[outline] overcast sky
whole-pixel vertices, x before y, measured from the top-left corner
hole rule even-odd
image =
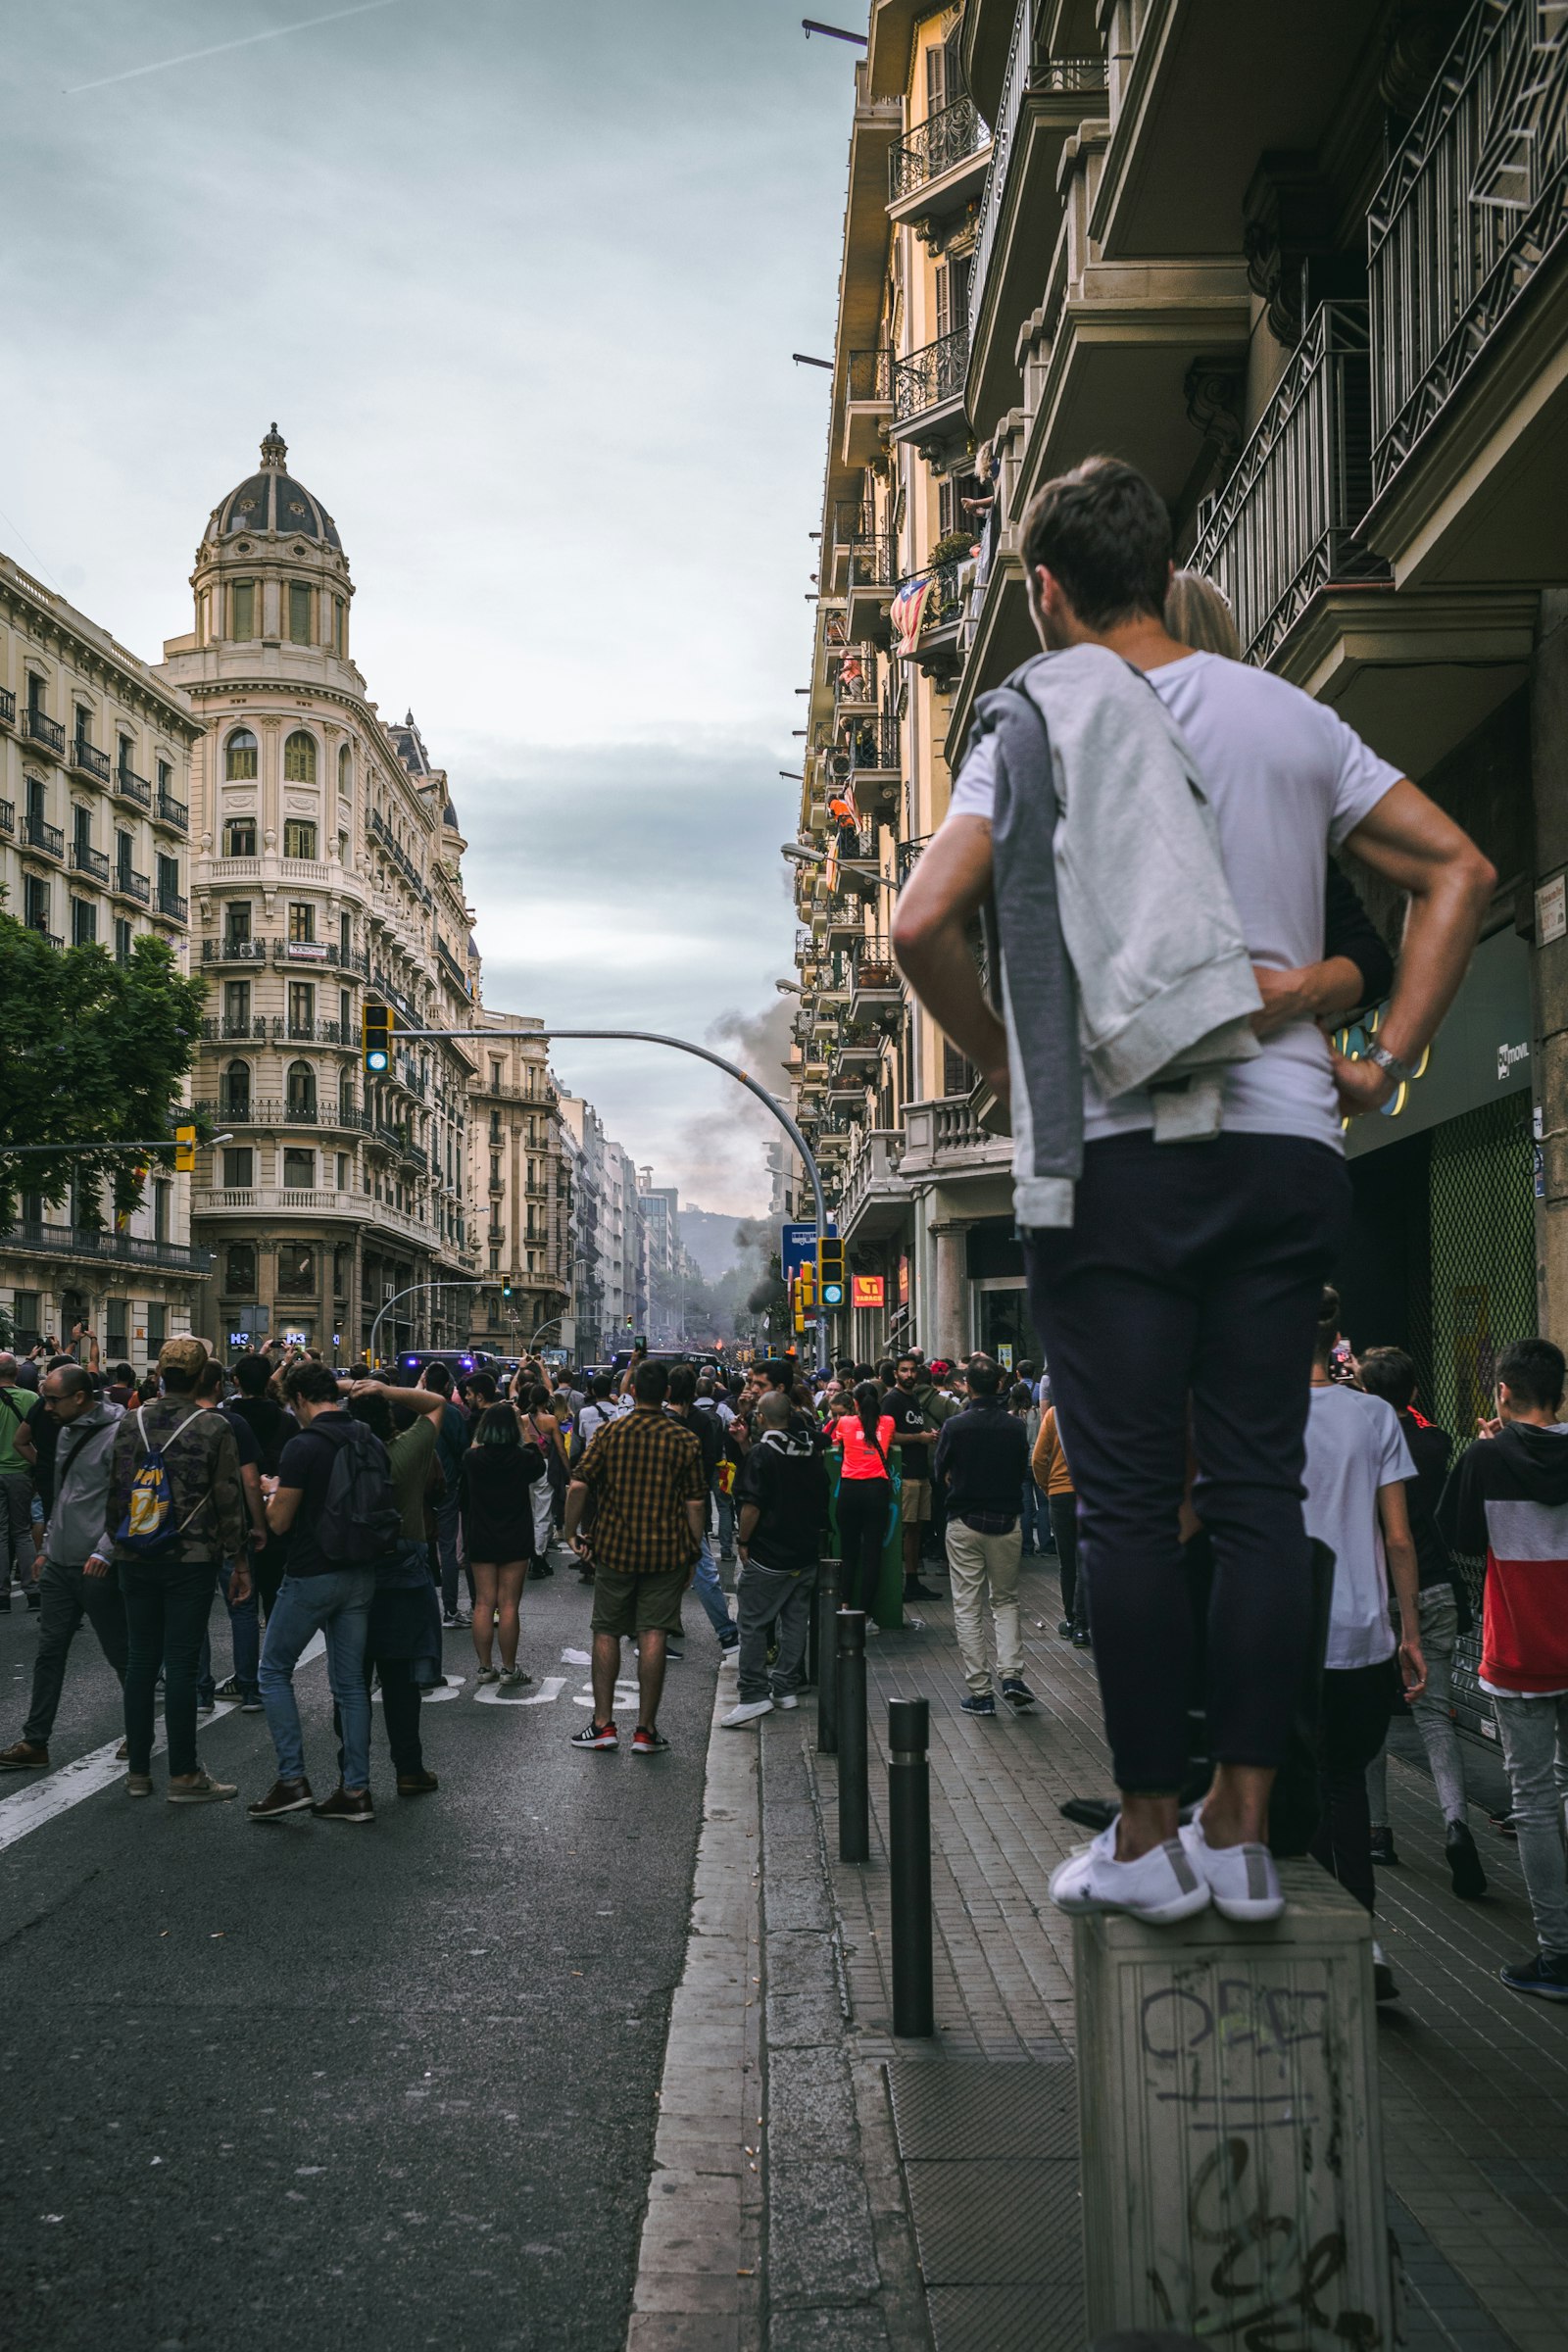
[[[756,1047],[794,935],[777,845],[793,831],[799,686],[807,682],[827,379],[789,355],[831,350],[855,49],[803,35],[797,0],[395,0],[261,42],[248,37],[328,14],[319,0],[0,0],[0,186],[8,219],[9,363],[0,378],[0,545],[146,658],[191,625],[188,576],[205,514],[256,463],[259,438],[276,416],[296,474],[334,514],[355,575],[355,656],[384,714],[414,711],[453,783],[491,1004],[563,1023],[637,1025]],[[560,1048],[561,1077],[595,1101],[612,1133],[698,1204],[743,1214],[766,1203],[759,1127],[728,1083],[683,1057],[607,1044]],[[835,20],[864,25],[865,0],[835,0]]]

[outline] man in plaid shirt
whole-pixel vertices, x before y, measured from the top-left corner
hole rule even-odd
[[[666,1751],[669,1743],[657,1731],[657,1712],[663,1686],[666,1638],[681,1636],[680,1597],[690,1583],[706,1529],[707,1495],[701,1448],[693,1431],[663,1411],[668,1383],[666,1366],[643,1361],[633,1377],[633,1411],[603,1428],[577,1463],[566,1496],[565,1535],[595,1569],[592,1659],[593,1716],[572,1743],[584,1748],[613,1749],[619,1744],[612,1708],[624,1637],[637,1641],[640,1704],[632,1753],[650,1755]],[[577,1534],[590,1493],[596,1503],[591,1540]]]

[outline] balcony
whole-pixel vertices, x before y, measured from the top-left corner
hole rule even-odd
[[[1366,540],[1391,559],[1396,584],[1562,582],[1568,575],[1561,522],[1568,485],[1568,65],[1561,12],[1523,0],[1490,0],[1473,8],[1371,204],[1368,225],[1372,351],[1372,507],[1364,525]]]
[[[346,1131],[361,1134],[369,1134],[373,1123],[369,1115],[351,1104],[271,1098],[222,1096],[197,1102],[195,1108],[220,1127],[274,1131],[289,1127]]]
[[[158,1268],[206,1278],[213,1262],[208,1251],[167,1242],[120,1234],[109,1229],[93,1229],[24,1219],[0,1232],[0,1247],[11,1252],[31,1252],[116,1265]]]
[[[849,546],[845,583],[847,625],[854,640],[885,647],[888,642],[887,607],[896,577],[895,542],[885,534],[867,533]]]
[[[894,364],[894,440],[915,441],[924,446],[940,444],[947,432],[968,430],[962,403],[970,349],[966,322]]]
[[[924,836],[899,843],[896,850],[896,880],[901,891],[908,881],[923,850],[927,845],[931,836]]]
[[[933,1177],[946,1185],[961,1179],[984,1181],[999,1212],[1011,1207],[1012,1139],[990,1135],[981,1125],[968,1096],[952,1096],[906,1104],[903,1172],[906,1178]],[[976,1201],[977,1210],[988,1204]]]
[[[1353,536],[1367,506],[1370,484],[1370,400],[1367,307],[1349,302],[1321,304],[1223,491],[1204,513],[1192,564],[1217,581],[1233,606],[1246,659],[1280,667],[1282,650],[1316,597],[1342,583],[1388,580],[1388,566]]]
[[[113,771],[109,756],[79,736],[72,742],[71,760],[74,767],[101,782],[110,783]]]
[[[41,854],[63,860],[65,852],[64,834],[62,829],[48,823],[40,816],[28,812],[24,819],[24,838],[30,848]]]
[[[0,724],[14,727],[16,719],[16,704],[15,695],[9,690],[0,688]]]
[[[130,900],[144,906],[150,905],[151,887],[149,877],[125,865],[116,867],[111,882],[111,888],[114,894]]]
[[[111,864],[106,854],[81,841],[73,843],[71,862],[73,868],[103,884],[108,884]]]
[[[866,1242],[896,1233],[906,1225],[910,1213],[911,1192],[900,1169],[904,1135],[900,1129],[864,1128],[858,1132],[842,1177],[838,1214],[839,1235],[846,1242]]]
[[[265,1017],[206,1016],[201,1021],[201,1035],[204,1041],[234,1041],[265,1042],[269,1035],[269,1024]]]
[[[66,733],[63,725],[49,717],[40,710],[29,707],[23,714],[23,734],[27,740],[56,757],[64,759],[66,747]]]
[[[181,924],[188,923],[188,899],[167,885],[160,885],[157,896],[156,912],[164,918]]]
[[[152,807],[153,791],[150,782],[122,764],[115,769],[113,782],[115,793],[147,811]]]
[[[195,1192],[192,1201],[192,1215],[203,1216],[237,1212],[252,1216],[260,1212],[340,1214],[358,1217],[368,1208],[364,1198],[333,1188],[253,1187],[249,1188],[216,1188]]]
[[[871,952],[871,942],[855,954],[848,1002],[848,1017],[858,1028],[872,1023],[895,1028],[905,1012],[905,997],[898,969],[888,954]]]
[[[972,99],[963,95],[931,115],[892,148],[889,158],[889,214],[897,223],[916,225],[923,236],[931,237],[943,221],[963,211],[977,195],[986,175],[991,135]]]
[[[160,790],[153,798],[152,815],[155,822],[183,834],[188,831],[188,808]]]
[[[0,801],[0,835],[15,836],[15,805],[8,801]]]
[[[925,674],[947,687],[956,678],[962,664],[966,637],[971,634],[962,580],[966,568],[972,576],[973,563],[966,552],[961,560],[955,559],[927,565],[924,570],[903,581],[891,616],[902,651]]]
[[[201,961],[216,964],[238,963],[260,963],[266,961],[268,951],[266,941],[248,938],[223,938],[216,940],[203,940]]]
[[[842,452],[844,466],[853,468],[867,466],[882,453],[884,429],[891,421],[893,410],[892,379],[892,353],[886,348],[850,351],[846,385]]]

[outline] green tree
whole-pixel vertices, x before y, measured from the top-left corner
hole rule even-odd
[[[180,1088],[194,1061],[205,987],[201,979],[181,977],[174,955],[162,940],[149,935],[135,940],[128,962],[121,964],[100,945],[83,945],[63,952],[0,909],[0,1230],[15,1220],[18,1194],[24,1190],[58,1203],[75,1180],[88,1200],[96,1199],[99,1179],[112,1179],[116,1210],[133,1207],[138,1196],[137,1169],[147,1161],[147,1152],[113,1149],[117,1136],[141,1144],[172,1135]],[[108,1147],[88,1153],[8,1155],[8,1146],[100,1143]]]

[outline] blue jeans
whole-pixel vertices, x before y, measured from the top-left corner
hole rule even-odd
[[[342,1720],[343,1788],[356,1792],[368,1789],[370,1704],[363,1673],[369,1610],[375,1588],[374,1569],[367,1566],[303,1577],[285,1576],[268,1625],[260,1665],[260,1691],[276,1752],[279,1779],[293,1782],[305,1778],[303,1737],[291,1679],[298,1658],[318,1629],[324,1633],[329,1685]]]
[[[254,1582],[246,1599],[236,1604],[227,1601],[228,1569],[220,1567],[217,1572],[218,1589],[227,1607],[232,1643],[233,1675],[243,1696],[252,1698],[258,1691],[261,1638],[258,1592]],[[210,1636],[204,1633],[198,1677],[198,1697],[203,1707],[216,1703],[216,1680],[213,1672]]]
[[[705,1535],[695,1568],[694,1583],[696,1592],[721,1643],[728,1648],[739,1642],[739,1634],[730,1616],[726,1599],[708,1540]]]
[[[712,1490],[713,1497],[716,1504],[720,1551],[726,1558],[734,1554],[735,1510],[732,1496],[723,1493],[715,1483]]]

